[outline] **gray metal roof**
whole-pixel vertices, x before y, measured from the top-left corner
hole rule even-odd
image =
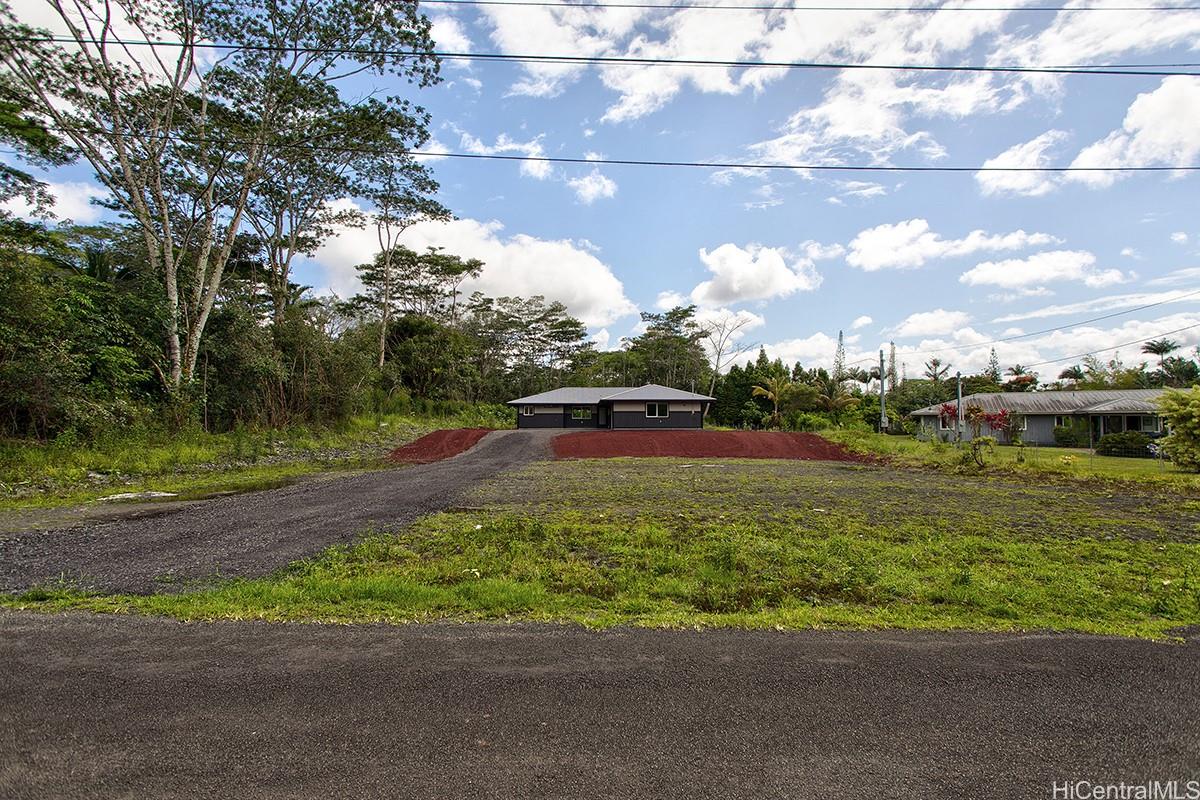
[[[1036,392],[990,393],[972,394],[963,398],[964,406],[970,404],[978,405],[991,414],[1003,409],[1024,415],[1117,414],[1157,414],[1156,401],[1164,389],[1128,389],[1124,390],[1063,390]],[[911,412],[911,416],[938,416],[940,404],[930,406]]]
[[[704,395],[651,384],[638,387],[565,387],[509,401],[508,405],[594,405],[603,400],[648,401],[711,401],[715,399]]]

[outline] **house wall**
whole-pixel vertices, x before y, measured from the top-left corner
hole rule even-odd
[[[520,413],[521,409],[517,406],[517,429],[550,428],[563,428],[563,409],[562,405],[552,406],[545,406],[535,405],[533,416],[525,416]]]
[[[1021,433],[1021,439],[1025,444],[1048,445],[1056,445],[1053,434],[1055,415],[1025,415],[1026,430]],[[953,441],[955,434],[954,430],[940,430],[938,417],[919,416],[922,426],[918,435],[927,440],[933,433],[939,436],[945,441]],[[1007,437],[984,426],[981,435],[994,436],[1000,444],[1009,444]],[[964,422],[962,440],[967,441],[973,438],[970,426]]]
[[[639,429],[698,429],[703,427],[702,403],[697,402],[669,402],[669,416],[660,418],[646,417],[646,404],[642,402],[615,402],[613,405],[612,428]]]

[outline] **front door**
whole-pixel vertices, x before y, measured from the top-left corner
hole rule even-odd
[[[601,428],[605,428],[609,427],[609,422],[608,418],[609,414],[609,408],[605,405],[601,404],[598,409],[597,427]]]

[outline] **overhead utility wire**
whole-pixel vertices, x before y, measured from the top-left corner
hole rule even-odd
[[[924,356],[980,348],[1073,328],[1100,321],[1179,301],[1200,294],[1200,288],[1162,300],[1114,312],[1099,316],[1041,330],[1001,338],[986,342],[960,345],[914,352],[906,355]],[[876,357],[870,356],[849,363],[850,366],[874,361]]]
[[[589,56],[390,50],[373,50],[365,48],[331,48],[285,45],[240,45],[198,42],[187,45],[199,49],[242,50],[293,53],[297,52],[352,56],[371,56],[386,55],[404,58],[434,57],[449,60],[622,66],[686,66],[697,67],[846,70],[853,69],[896,71],[1083,75],[1158,77],[1186,76],[1200,76],[1200,72],[1179,70],[1183,68],[1196,69],[1200,63],[1126,66],[1118,64],[1030,66],[891,64],[826,62],[672,59],[629,56]],[[112,40],[83,39],[85,43],[129,46],[182,47],[183,42],[159,40]],[[6,37],[11,42],[45,42],[75,44],[80,42],[75,37],[56,36]]]
[[[969,6],[930,6],[866,5],[857,6],[835,5],[713,5],[690,2],[677,3],[595,2],[554,2],[548,0],[421,0],[419,5],[544,7],[559,8],[687,10],[804,12],[808,11],[869,12],[886,11],[912,13],[969,12],[1030,12],[1057,13],[1150,11],[1155,12],[1184,12],[1200,10],[1200,5],[1149,6],[1089,6],[1075,7],[1053,6],[1003,6],[991,5]]]
[[[1170,335],[1179,333],[1200,327],[1200,322],[1191,325],[1155,334],[1149,337],[1119,344],[1111,347],[1101,348],[1083,353],[1034,363],[1025,366],[1029,368],[1077,360],[1096,353],[1117,350],[1121,348],[1152,341]]]
[[[967,173],[986,172],[1040,172],[1061,173],[1084,172],[1119,172],[1123,173],[1200,171],[1200,165],[1144,166],[1050,166],[1028,167],[978,166],[977,167],[801,164],[678,161],[514,155],[409,150],[402,154],[415,157],[548,163],[632,166],[677,167],[720,169],[814,171]],[[395,153],[389,151],[310,143],[265,142],[237,139],[217,139],[182,136],[177,134],[149,134],[143,138],[226,146],[261,146],[274,149],[308,150],[383,156]],[[135,134],[108,130],[91,130],[47,124],[46,130],[68,133],[85,133],[126,138],[138,138]]]

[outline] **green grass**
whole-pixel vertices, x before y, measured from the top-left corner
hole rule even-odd
[[[226,582],[177,594],[95,597],[54,588],[0,601],[4,605],[50,611],[70,609],[164,614],[186,619],[247,619],[339,622],[514,619],[610,626],[837,628],[926,628],[1004,631],[1042,629],[1163,638],[1179,626],[1200,624],[1200,500],[1082,486],[1070,493],[1010,477],[951,476],[914,470],[798,462],[615,459],[536,464],[484,486],[459,510],[433,515],[408,528],[340,547],[267,578]]]
[[[82,503],[116,493],[151,491],[175,492],[188,497],[266,487],[321,471],[378,466],[389,450],[436,429],[476,426],[481,422],[468,414],[445,418],[390,415],[356,417],[339,427],[322,429],[292,428],[280,431],[186,432],[119,432],[88,445],[66,440],[48,443],[0,439],[0,510],[49,507]]]
[[[1004,445],[995,448],[986,458],[987,469],[1025,473],[1037,473],[1060,477],[1088,480],[1147,481],[1195,489],[1200,489],[1200,475],[1182,471],[1169,462],[1157,459],[1096,456],[1086,449],[1033,446],[1019,447]],[[819,432],[825,437],[860,453],[883,456],[898,464],[956,470],[976,471],[975,463],[964,464],[965,443],[961,448],[951,444],[922,441],[909,436],[892,436],[854,430],[831,429]]]

